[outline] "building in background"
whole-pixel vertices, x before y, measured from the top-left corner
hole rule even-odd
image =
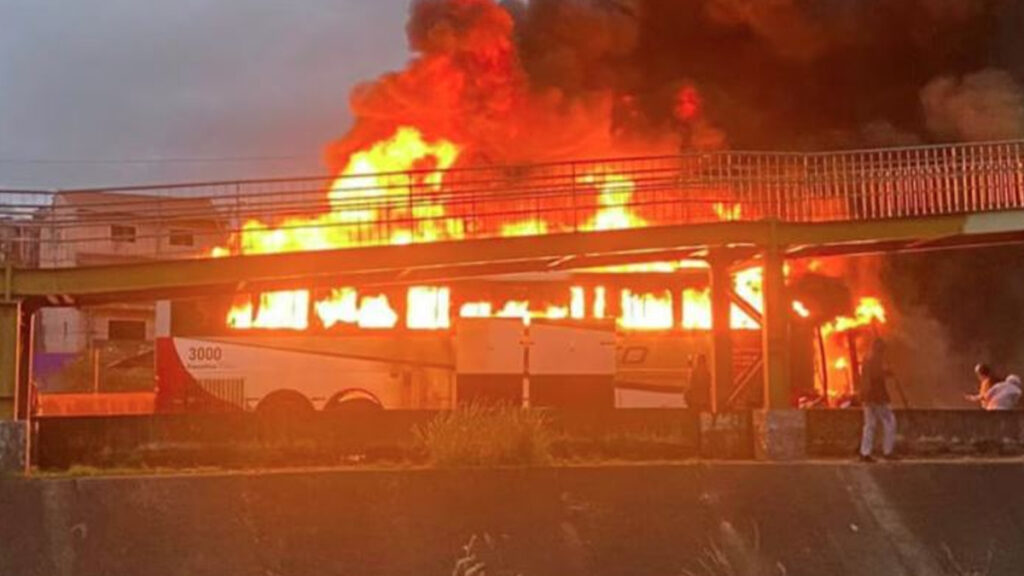
[[[34,222],[37,238],[33,263],[41,268],[59,268],[121,264],[167,258],[187,258],[208,253],[214,245],[223,244],[227,222],[209,199],[191,199],[88,191],[55,193],[51,206],[39,210]],[[78,389],[89,383],[79,381],[95,379],[97,371],[151,352],[154,332],[155,315],[153,302],[130,302],[84,307],[52,307],[39,310],[36,322],[35,378],[44,390]],[[80,365],[69,378],[50,378],[76,364]],[[135,361],[135,368],[146,363]]]
[[[0,218],[0,267],[9,264],[19,268],[33,268],[39,266],[39,242],[40,230],[36,221],[19,218]]]

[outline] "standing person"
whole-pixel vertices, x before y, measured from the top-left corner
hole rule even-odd
[[[978,393],[965,395],[965,399],[971,402],[976,402],[980,404],[982,408],[985,408],[986,396],[989,390],[997,383],[1001,381],[995,374],[991,367],[983,363],[975,365],[975,373],[979,383]]]
[[[896,426],[895,416],[890,406],[890,398],[886,387],[885,342],[877,337],[872,344],[871,350],[863,364],[861,382],[861,398],[863,406],[864,423],[860,448],[860,461],[865,462],[874,462],[872,454],[877,423],[881,422],[883,430],[883,459],[894,459],[893,451],[895,446]]]
[[[700,354],[696,357],[696,362],[691,371],[690,385],[686,393],[687,406],[690,408],[703,411],[709,411],[711,408],[711,391],[712,379],[708,364],[706,355]]]
[[[1016,408],[1022,393],[1022,383],[1020,377],[1016,375],[1010,375],[1003,381],[992,385],[986,392],[982,399],[984,409],[988,411],[1011,410]]]

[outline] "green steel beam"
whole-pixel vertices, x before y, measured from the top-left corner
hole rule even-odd
[[[14,270],[5,274],[5,296],[38,304],[69,304],[116,299],[153,299],[204,293],[293,287],[298,285],[392,283],[453,279],[471,276],[531,271],[561,270],[636,261],[649,261],[711,248],[741,248],[748,251],[775,243],[791,247],[790,257],[836,254],[853,254],[928,248],[951,248],[961,244],[984,244],[988,238],[1000,243],[1024,241],[1024,212],[989,215],[953,216],[862,222],[787,224],[772,222],[727,222],[614,231],[446,242],[401,246],[383,246],[326,251],[140,263],[65,269]]]
[[[152,294],[207,287],[236,290],[258,283],[301,283],[319,278],[336,278],[360,274],[387,275],[417,273],[421,276],[443,276],[453,269],[466,268],[490,269],[492,273],[501,273],[504,268],[523,269],[529,266],[558,267],[569,259],[577,259],[582,266],[595,257],[621,256],[624,260],[662,257],[668,249],[681,251],[712,245],[758,245],[767,237],[770,225],[763,223],[724,223],[602,232],[448,242],[402,246],[387,246],[326,251],[173,261],[162,261],[84,268],[15,270],[11,284],[14,298],[54,299],[58,303],[67,296],[73,304],[77,298],[111,294],[127,297],[140,293]]]
[[[797,245],[824,246],[833,245],[864,244],[868,245],[883,242],[928,240],[963,235],[966,221],[965,216],[940,216],[914,219],[900,219],[854,222],[809,223],[805,224],[778,224],[777,229],[777,239],[781,244],[790,246]]]

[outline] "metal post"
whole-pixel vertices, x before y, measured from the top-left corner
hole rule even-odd
[[[858,393],[861,391],[860,374],[860,363],[856,345],[856,332],[851,330],[846,335],[846,340],[849,358],[849,381],[852,385],[853,391]]]
[[[820,324],[815,329],[815,337],[818,349],[819,359],[819,364],[821,368],[821,376],[823,395],[825,399],[826,405],[831,405],[829,390],[829,371],[828,358],[826,352],[824,339]]]
[[[525,323],[523,330],[523,366],[522,391],[522,409],[530,409],[532,405],[531,394],[530,367],[530,348],[532,344],[531,339],[529,323]]]
[[[16,420],[28,420],[34,407],[34,395],[36,391],[33,387],[33,360],[35,345],[35,314],[33,310],[23,305],[20,314],[20,367],[16,389]]]
[[[790,408],[788,332],[788,310],[785,293],[784,256],[781,248],[774,244],[766,249],[763,256],[764,264],[763,290],[764,296],[764,306],[762,327],[765,388],[765,408],[770,410]]]
[[[572,218],[572,232],[579,232],[578,217],[578,213],[579,209],[578,204],[577,183],[576,180],[577,178],[576,163],[572,162],[570,165],[571,172],[570,176],[571,182],[572,209],[573,213]]]
[[[733,360],[731,334],[731,306],[732,278],[730,273],[731,259],[723,252],[712,252],[709,257],[712,324],[712,352],[711,356],[712,376],[712,384],[710,397],[712,412],[727,409],[725,399],[729,398],[733,382]]]
[[[92,370],[93,378],[93,394],[99,394],[100,370],[100,349],[93,344],[92,356],[93,372]]]

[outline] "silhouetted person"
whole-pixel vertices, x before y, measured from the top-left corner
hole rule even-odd
[[[997,377],[991,367],[982,363],[975,366],[975,373],[979,383],[978,393],[974,394],[968,394],[964,397],[969,401],[979,403],[982,408],[985,408],[986,402],[986,397],[990,389],[1002,379]]]
[[[885,343],[877,337],[873,342],[871,350],[862,366],[861,383],[861,399],[863,407],[864,421],[860,450],[860,459],[865,462],[874,462],[872,455],[876,425],[881,422],[883,430],[883,458],[892,459],[896,433],[896,418],[890,406],[890,398],[886,387],[887,373],[885,365]]]
[[[711,393],[712,377],[707,362],[707,358],[703,353],[696,357],[696,362],[691,372],[690,386],[686,394],[687,404],[690,408],[703,411],[707,411],[711,410]]]

